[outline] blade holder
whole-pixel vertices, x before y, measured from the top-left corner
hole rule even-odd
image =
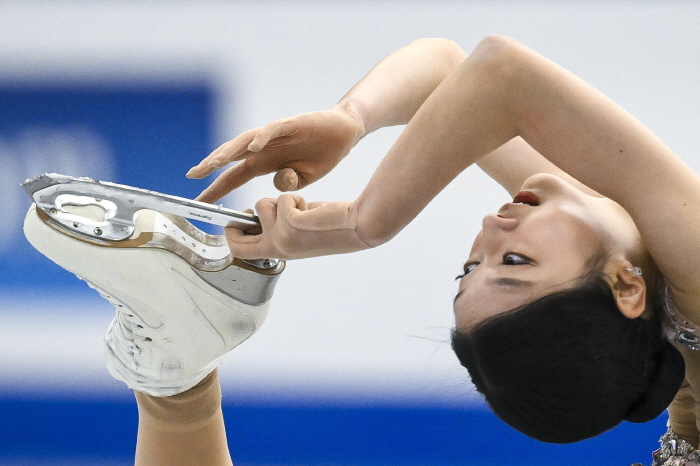
[[[85,177],[78,178],[53,173],[26,180],[21,184],[38,207],[48,215],[53,221],[66,228],[82,235],[108,241],[120,241],[129,238],[135,230],[134,216],[140,209],[149,209],[222,226],[260,225],[257,216],[244,212],[240,212],[215,205],[114,183],[98,181]],[[71,206],[95,206],[103,210],[104,214],[94,218],[74,214],[69,211]]]

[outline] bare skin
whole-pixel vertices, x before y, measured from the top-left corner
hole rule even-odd
[[[187,175],[200,178],[231,161],[245,160],[245,165],[215,181],[199,198],[211,202],[259,174],[277,172],[276,186],[289,191],[322,177],[344,157],[361,136],[381,127],[408,124],[356,201],[306,204],[300,197],[286,194],[276,199],[262,199],[256,206],[263,228],[262,235],[247,235],[234,229],[226,232],[232,252],[243,258],[273,257],[292,258],[354,251],[383,244],[399,232],[460,172],[475,162],[512,194],[526,188],[543,199],[539,206],[512,205],[487,220],[467,263],[470,273],[461,280],[462,291],[455,308],[457,325],[467,327],[484,316],[470,316],[463,301],[483,299],[483,289],[495,278],[514,278],[534,282],[537,286],[500,294],[490,312],[499,312],[574,280],[594,248],[602,243],[611,257],[605,269],[622,313],[631,318],[643,313],[649,284],[627,269],[639,265],[648,279],[660,272],[667,280],[677,309],[692,321],[700,324],[700,236],[700,180],[674,153],[636,119],[583,81],[518,43],[500,36],[485,38],[469,57],[451,41],[420,40],[386,58],[350,91],[333,110],[285,119],[252,131],[215,151]],[[683,351],[688,368],[687,381],[671,411],[671,420],[681,435],[698,445],[696,412],[700,395],[699,356]],[[571,256],[558,265],[541,255],[553,247]],[[555,225],[559,230],[545,243],[536,244],[543,225]],[[513,264],[520,259],[504,257],[509,251],[524,255],[538,264]],[[321,144],[309,135],[330,133],[330,144]],[[304,173],[295,171],[301,160],[308,162]],[[565,249],[575,239],[580,249]],[[323,130],[316,134],[309,125],[317,125]],[[324,164],[312,161],[320,155]]]
[[[192,465],[229,466],[233,464],[229,454],[221,405],[221,392],[216,369],[195,387],[183,393],[169,397],[155,397],[142,393],[136,392],[139,415],[139,422],[135,460],[135,466],[187,466]]]
[[[620,276],[615,275],[620,311],[632,318],[639,316],[646,309],[646,296],[644,282],[632,273],[632,261],[636,264],[644,263],[642,242],[634,224],[624,210],[607,198],[590,196],[555,175],[539,174],[526,179],[521,188],[537,196],[538,206],[533,206],[521,203],[508,203],[497,212],[483,219],[483,228],[475,240],[460,281],[460,290],[455,300],[456,328],[469,329],[479,322],[496,314],[519,307],[544,295],[576,285],[578,280],[587,273],[587,261],[602,249],[613,255],[607,260],[612,274],[623,272]]]

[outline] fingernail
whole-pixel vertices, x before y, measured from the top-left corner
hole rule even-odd
[[[195,173],[197,172],[197,167],[193,167],[186,173],[186,177],[190,177]]]

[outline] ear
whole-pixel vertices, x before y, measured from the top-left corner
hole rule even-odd
[[[642,315],[646,308],[646,284],[643,276],[635,276],[633,269],[635,267],[630,262],[623,258],[618,258],[612,257],[605,266],[605,272],[611,284],[618,308],[623,315],[628,318],[633,319]]]

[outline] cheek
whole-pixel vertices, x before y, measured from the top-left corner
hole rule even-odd
[[[542,252],[539,257],[542,261],[551,261],[554,267],[558,269],[562,276],[568,276],[568,271],[579,271],[591,255],[595,253],[603,243],[600,232],[590,224],[583,220],[580,216],[564,215],[559,215],[558,221],[554,222],[549,221],[541,224],[538,229],[539,234],[535,235],[533,247]]]
[[[474,240],[471,248],[469,253],[470,257],[478,247],[479,248],[482,241],[483,235],[483,230],[479,232]]]

